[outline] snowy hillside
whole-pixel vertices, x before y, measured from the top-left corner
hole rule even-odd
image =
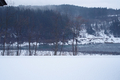
[[[78,44],[89,44],[102,43],[120,43],[120,38],[115,37],[111,34],[107,35],[104,33],[104,30],[99,31],[101,32],[95,32],[98,33],[96,34],[100,36],[93,35],[87,33],[86,30],[82,30],[81,32],[80,30],[80,36],[76,39],[78,39]],[[68,41],[68,44],[71,44],[73,42],[72,39]]]

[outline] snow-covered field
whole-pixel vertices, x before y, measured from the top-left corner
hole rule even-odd
[[[0,57],[0,80],[120,80],[120,56],[106,56],[108,55],[100,56],[101,55],[92,56],[86,55],[88,56],[75,56],[77,57],[69,56],[61,57],[57,56],[49,57],[29,57]]]
[[[33,54],[32,56],[54,56],[54,51],[41,51],[37,50],[36,53],[38,55],[34,55],[35,53],[35,50],[31,50],[32,55]],[[59,56],[73,56],[73,52],[66,52],[68,51],[62,52],[58,51],[57,54]],[[11,56],[16,56],[17,52],[17,50],[9,50],[9,52],[6,50],[4,56],[8,56],[7,54],[8,52],[10,57]],[[23,50],[19,51],[19,53],[20,55],[18,56],[29,56],[29,50]],[[81,55],[85,55],[83,53],[79,52],[77,56]],[[1,49],[0,52],[1,53],[3,53],[3,51]],[[1,56],[3,55],[0,54],[0,55]]]

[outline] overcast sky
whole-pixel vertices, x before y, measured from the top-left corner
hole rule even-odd
[[[66,4],[70,4],[79,6],[90,7],[103,7],[112,8],[117,9],[115,8],[120,9],[120,0],[6,0],[8,4],[17,6],[20,5],[40,5],[38,6],[45,5],[55,5]]]

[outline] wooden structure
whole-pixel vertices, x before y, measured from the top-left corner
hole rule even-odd
[[[0,0],[0,6],[8,5],[7,4],[5,0]]]

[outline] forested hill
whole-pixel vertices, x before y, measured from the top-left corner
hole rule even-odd
[[[82,7],[71,5],[52,5],[48,6],[27,6],[9,7],[1,7],[0,10],[0,43],[9,43],[16,42],[16,41],[20,43],[25,42],[45,42],[66,41],[71,38],[81,36],[77,34],[79,33],[79,31],[83,29],[86,29],[89,34],[91,34],[95,35],[97,31],[98,32],[102,30],[104,30],[106,34],[108,34],[112,33],[116,35],[120,35],[120,22],[120,10],[111,9],[103,8],[90,8]],[[79,30],[78,27],[82,27]],[[81,26],[81,24],[85,24],[83,25]],[[80,19],[80,23],[79,21]]]
[[[70,35],[72,32],[69,27],[68,29],[67,26],[69,21],[68,17],[55,12],[51,10],[47,10],[43,11],[41,10],[34,11],[36,10],[26,9],[22,9],[18,7],[2,7],[4,8],[0,8],[0,43],[7,43],[20,42],[18,43],[27,42],[54,42],[55,40],[60,41],[64,40],[63,39],[63,35],[65,36],[64,39],[65,40],[69,39]]]
[[[92,8],[84,7],[72,5],[50,5],[46,6],[20,6],[20,7],[25,9],[40,10],[38,9],[43,10],[52,10],[56,12],[58,12],[62,15],[67,15],[70,20],[71,18],[71,20],[75,18],[76,17],[80,16],[81,17],[88,22],[84,23],[85,24],[84,28],[86,29],[89,34],[97,35],[95,34],[99,32],[102,30],[104,30],[104,33],[108,35],[111,34],[113,34],[115,36],[120,36],[120,30],[119,32],[120,28],[120,9],[112,9],[97,7],[99,8],[94,7]]]
[[[108,35],[108,36],[112,34],[113,35],[116,37],[120,37],[120,9],[113,9],[103,8],[99,7],[99,8],[94,7],[94,8],[83,7],[71,5],[58,5],[60,6],[54,6],[53,8],[55,11],[55,7],[56,7],[56,11],[60,12],[61,14],[65,14],[69,15],[69,16],[72,20],[74,16],[75,17],[80,16],[87,21],[85,24],[84,29],[88,30],[87,31],[87,33],[95,35],[98,35],[99,36],[98,32],[99,34],[102,30],[104,34]]]
[[[85,18],[90,19],[98,18],[110,15],[113,15],[120,14],[120,9],[118,10],[113,9],[101,8],[92,8],[82,7],[71,5],[59,5],[61,6],[57,6],[57,10],[63,13],[65,13],[76,16],[81,16]]]
[[[91,8],[78,6],[72,5],[49,5],[45,6],[18,6],[25,9],[30,9],[39,10],[37,9],[46,10],[52,10],[60,12],[62,14],[66,14],[72,16],[81,16],[88,19],[91,19],[103,17],[111,15],[120,15],[120,9],[114,9],[110,8],[110,9],[98,7],[95,7]]]

